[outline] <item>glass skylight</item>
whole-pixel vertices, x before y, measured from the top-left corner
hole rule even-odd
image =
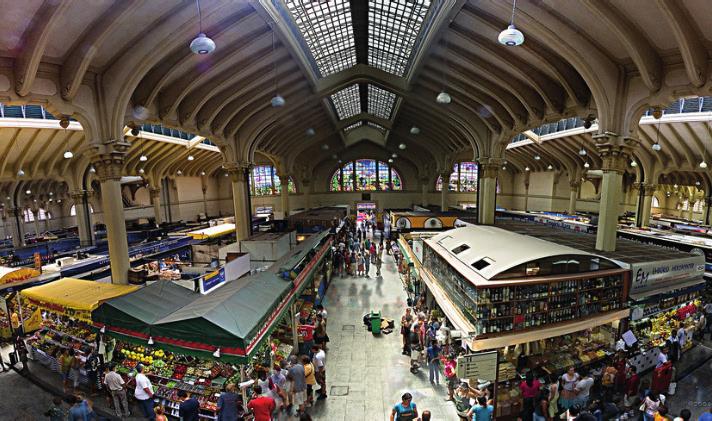
[[[369,0],[369,36],[368,57],[369,65],[398,76],[404,76],[408,65],[410,57],[431,4],[431,0]]]
[[[368,126],[372,127],[382,132],[383,133],[385,133],[386,129],[382,126],[376,123],[368,121],[370,122],[366,123],[368,124]]]
[[[286,5],[312,54],[317,67],[322,77],[332,74],[356,65],[356,54],[352,23],[352,18],[349,0],[310,1],[304,0],[285,0]]]
[[[345,128],[344,129],[345,132],[348,132],[361,126],[362,126],[363,122],[361,121],[359,121],[350,125]]]
[[[370,84],[368,86],[368,113],[384,119],[390,119],[396,97],[397,96],[393,93]]]
[[[331,95],[331,99],[333,103],[339,119],[341,120],[349,118],[360,113],[361,111],[360,97],[358,84],[354,84]]]

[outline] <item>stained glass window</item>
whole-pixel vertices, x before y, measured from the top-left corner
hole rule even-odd
[[[378,176],[379,188],[382,190],[392,190],[390,184],[389,171],[389,167],[387,163],[380,161],[378,163]]]
[[[391,173],[391,176],[392,190],[403,190],[403,186],[399,173],[393,168],[390,169]]]
[[[281,185],[279,177],[275,168],[270,165],[260,165],[252,168],[250,184],[251,194],[256,196],[271,195],[276,195],[281,193]],[[296,187],[293,179],[291,176],[289,179],[288,189],[289,193],[296,193]]]
[[[454,164],[449,182],[449,191],[462,192],[477,192],[477,178],[478,170],[477,163],[473,162],[462,162]],[[442,177],[438,177],[436,184],[436,191],[442,191]]]
[[[329,191],[348,191],[403,190],[402,180],[398,172],[386,162],[365,159],[348,162],[334,172],[331,178],[329,186]],[[354,189],[354,173],[356,176],[356,183]],[[341,174],[342,178],[338,178]]]
[[[358,190],[376,190],[376,162],[373,160],[356,160],[356,176],[357,186]]]
[[[343,166],[342,183],[342,191],[354,191],[354,162],[349,162]]]

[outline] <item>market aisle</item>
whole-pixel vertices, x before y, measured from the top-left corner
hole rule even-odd
[[[710,392],[712,389],[712,378],[710,374],[712,371],[712,360],[708,360],[705,364],[701,365],[685,377],[678,379],[677,384],[676,392],[674,396],[670,396],[667,403],[672,414],[678,414],[681,409],[689,409],[692,414],[692,419],[695,420],[704,412],[712,409],[712,400]],[[710,347],[712,341],[705,341],[705,345],[699,345],[694,349],[701,348],[708,352],[712,351]]]
[[[314,419],[327,421],[356,420],[380,421],[388,419],[392,407],[406,391],[411,393],[420,411],[428,408],[433,414],[434,419],[458,420],[453,403],[445,402],[446,390],[443,382],[438,386],[431,386],[428,380],[427,366],[416,375],[409,372],[409,358],[401,354],[401,344],[398,330],[400,317],[406,305],[402,284],[391,256],[385,256],[381,278],[375,278],[375,267],[371,267],[372,278],[355,277],[334,278],[329,286],[324,304],[328,312],[328,333],[331,339],[327,356],[327,384],[329,396],[325,401],[317,402],[309,411]],[[395,320],[396,332],[386,335],[374,336],[366,330],[362,322],[363,315],[373,309],[381,311],[384,317]]]

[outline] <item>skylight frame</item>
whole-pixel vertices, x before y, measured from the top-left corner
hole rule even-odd
[[[361,113],[361,104],[359,86],[358,84],[353,84],[335,93],[330,96],[333,105],[339,120],[347,119]]]
[[[362,126],[363,125],[363,121],[358,121],[344,128],[344,132],[350,132],[350,131]]]
[[[418,40],[429,10],[432,4],[431,0],[369,0],[369,23],[368,34],[369,38],[368,55],[369,65],[400,77],[404,76],[410,63],[414,48]]]
[[[379,124],[371,121],[368,121],[367,124],[369,126],[380,131],[381,133],[385,133],[387,130],[386,128]]]
[[[371,84],[368,84],[368,102],[367,107],[368,113],[377,117],[387,120],[389,120],[391,117],[396,99],[396,94]]]
[[[352,67],[356,64],[356,49],[354,37],[350,4],[349,0],[310,1],[298,0],[284,0],[286,7],[309,49],[321,78]]]

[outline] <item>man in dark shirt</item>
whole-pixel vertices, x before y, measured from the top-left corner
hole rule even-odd
[[[197,399],[193,398],[194,397],[189,398],[186,391],[181,390],[178,392],[178,396],[182,401],[179,406],[179,416],[181,421],[199,421],[199,411],[200,405]]]

